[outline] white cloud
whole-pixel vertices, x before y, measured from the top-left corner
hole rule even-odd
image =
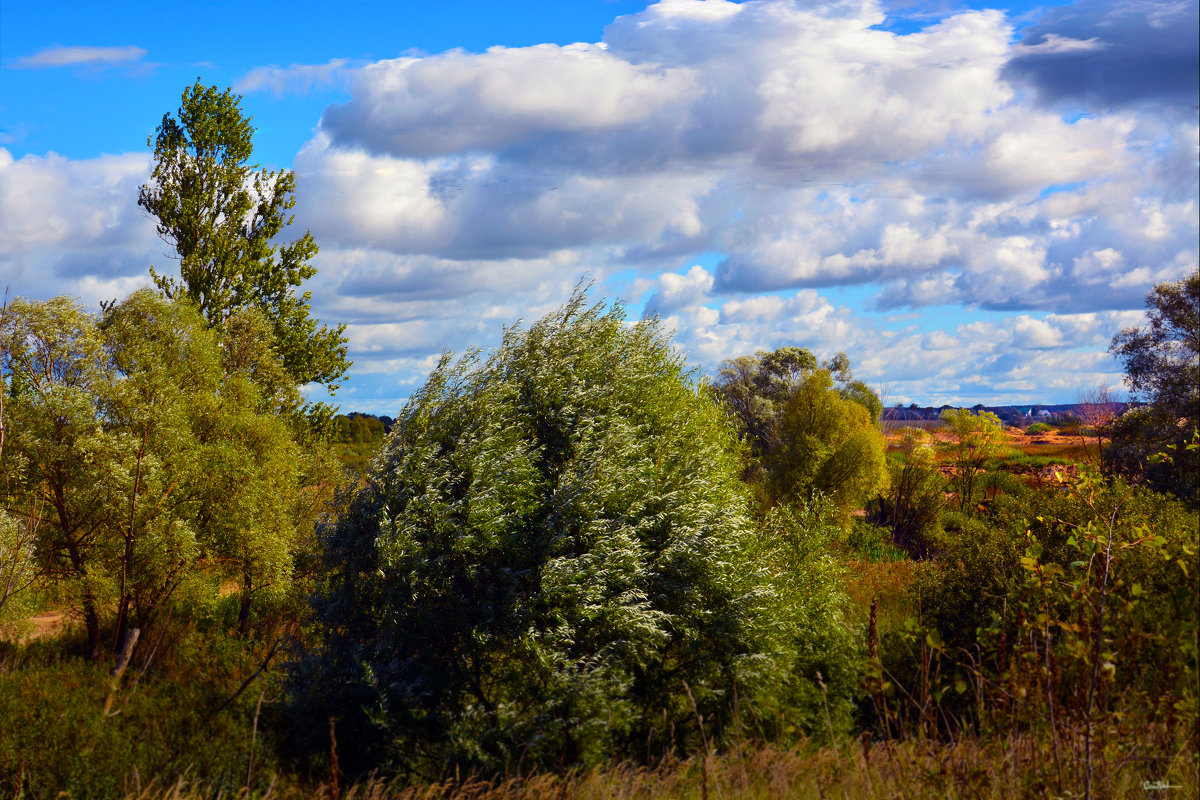
[[[861,375],[923,402],[1038,396],[1038,386],[1119,382],[1119,369],[1104,353],[1110,336],[1139,314],[1145,292],[1157,281],[1179,278],[1198,262],[1197,124],[1137,103],[1078,107],[1069,118],[1043,106],[1006,71],[1013,60],[1110,57],[1118,50],[1091,25],[1061,26],[1014,45],[1012,23],[999,11],[959,11],[908,35],[881,29],[888,17],[878,2],[670,0],[613,21],[599,42],[450,52],[360,64],[344,60],[253,69],[238,82],[238,90],[284,93],[345,86],[349,100],[327,108],[316,134],[297,156],[297,226],[311,229],[322,247],[312,297],[322,319],[348,321],[357,371],[378,375],[401,371],[393,386],[409,386],[437,349],[497,342],[504,321],[533,318],[563,301],[580,274],[592,275],[602,292],[658,312],[693,358],[708,365],[753,350],[800,343],[824,355],[846,349]],[[0,150],[0,266],[30,286],[64,283],[94,295],[133,277],[166,251],[132,202],[147,165],[141,156],[72,161],[53,156],[13,159]],[[886,309],[918,310],[906,319],[875,313]]]
[[[292,64],[285,68],[273,65],[256,67],[235,81],[232,88],[237,93],[248,93],[268,91],[278,97],[287,94],[306,94],[316,89],[327,89],[343,86],[348,80],[353,68],[359,65],[348,59],[336,58],[324,64]]]
[[[131,45],[123,46],[98,47],[92,46],[54,46],[46,48],[32,55],[19,58],[14,61],[13,66],[21,68],[48,68],[72,66],[106,66],[125,65],[140,61],[148,53],[145,49]]]
[[[91,304],[125,294],[131,286],[147,281],[147,267],[152,263],[163,265],[165,247],[157,238],[153,224],[136,205],[138,187],[149,177],[149,157],[139,154],[73,160],[54,154],[14,159],[9,151],[0,147],[0,270],[5,286],[15,294],[35,297],[71,293]]]

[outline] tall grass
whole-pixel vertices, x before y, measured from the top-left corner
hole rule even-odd
[[[658,800],[663,797],[690,800],[766,800],[774,798],[864,800],[903,798],[963,798],[994,799],[1081,796],[1082,772],[1067,773],[1061,793],[1053,788],[1058,779],[1047,757],[1052,744],[1043,736],[1016,733],[984,739],[969,737],[950,742],[842,740],[837,748],[750,746],[732,752],[646,766],[625,763],[559,775],[543,773],[490,780],[462,778],[423,783],[371,779],[340,789],[330,782],[301,785],[272,782],[259,797],[335,800],[584,800]],[[1114,765],[1104,796],[1116,798],[1169,797],[1173,800],[1194,800],[1198,797],[1196,752],[1183,749],[1148,761],[1128,761]],[[218,791],[182,780],[169,786],[155,784],[126,794],[126,800],[193,800],[252,796]]]

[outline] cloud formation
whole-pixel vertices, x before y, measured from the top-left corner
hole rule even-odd
[[[148,280],[147,268],[151,263],[171,267],[169,258],[164,257],[167,246],[157,238],[153,222],[136,206],[137,189],[149,176],[149,156],[142,153],[74,161],[55,154],[14,158],[8,150],[0,147],[0,272],[6,287],[22,295],[43,297],[67,293],[92,303],[121,296]]]
[[[581,274],[593,276],[602,292],[660,316],[694,360],[712,370],[721,359],[789,343],[850,354],[858,376],[888,387],[891,402],[1068,401],[1080,387],[1119,383],[1121,371],[1104,353],[1110,336],[1141,318],[1142,297],[1156,281],[1178,279],[1198,263],[1197,146],[1196,101],[1196,3],[1083,1],[1049,10],[1015,42],[1013,23],[1002,11],[957,11],[904,35],[884,29],[888,17],[875,1],[666,0],[608,25],[597,42],[459,51],[358,63],[262,67],[245,74],[237,89],[282,94],[344,85],[349,99],[327,108],[313,137],[296,156],[298,227],[311,229],[321,245],[313,304],[326,320],[348,322],[356,374],[375,374],[377,398],[353,397],[354,407],[392,413],[440,348],[496,343],[503,322],[534,318],[561,302]],[[36,220],[18,205],[0,227],[0,262],[77,281],[90,271],[63,255],[110,235],[128,243],[90,274],[114,281],[153,248],[152,230],[112,208],[146,161],[27,159],[0,165],[0,186],[41,187],[49,208]],[[110,226],[83,224],[106,207]]]
[[[327,108],[318,133],[297,158],[305,223],[340,252],[368,244],[376,254],[370,278],[350,277],[334,292],[356,296],[368,290],[400,300],[408,291],[459,294],[469,317],[483,281],[507,298],[521,296],[526,263],[541,280],[589,270],[604,283],[632,270],[647,277],[612,286],[676,328],[682,345],[707,365],[752,349],[795,343],[851,352],[881,379],[895,367],[926,392],[983,391],[989,378],[1014,393],[1034,380],[1016,362],[1047,366],[1065,349],[1097,348],[1062,380],[1118,382],[1116,367],[1102,352],[1115,328],[1080,341],[1059,331],[1071,315],[1124,314],[1138,308],[1153,282],[1180,277],[1197,259],[1196,125],[1143,107],[1120,109],[1077,82],[1075,103],[1097,102],[1091,114],[1064,116],[1049,108],[1051,70],[1034,76],[1034,65],[1150,52],[1170,21],[1192,13],[1187,6],[1100,7],[1088,2],[1049,13],[1019,44],[1001,11],[964,11],[904,36],[878,28],[886,17],[878,4],[671,0],[613,22],[598,43],[448,53],[375,62],[354,73],[348,102]],[[1012,314],[985,332],[909,332],[828,300],[822,291],[862,286],[877,314],[932,307]],[[1130,81],[1121,97],[1147,99],[1189,89],[1139,88]],[[470,264],[473,281],[446,280],[455,263]],[[688,262],[699,253],[723,253],[711,270]],[[975,377],[953,373],[967,352]],[[1197,51],[1170,33],[1185,61]],[[916,371],[929,364],[940,370],[918,382]],[[1022,86],[1041,80],[1033,103]]]
[[[19,58],[13,62],[13,66],[20,68],[51,68],[73,66],[111,66],[126,65],[140,61],[148,53],[145,49],[131,45],[102,47],[88,46],[54,46],[46,48],[32,55]]]

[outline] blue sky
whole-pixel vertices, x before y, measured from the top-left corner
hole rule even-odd
[[[394,415],[442,350],[494,345],[506,323],[535,318],[563,301],[582,274],[596,281],[595,295],[626,301],[635,315],[657,311],[694,364],[711,373],[724,358],[787,344],[849,354],[856,371],[893,404],[1072,402],[1081,390],[1120,383],[1120,368],[1105,353],[1113,333],[1141,319],[1142,298],[1156,281],[1180,279],[1197,264],[1197,2],[993,4],[680,0],[661,2],[54,3],[7,0],[0,7],[0,280],[12,296],[74,295],[93,307],[148,281],[148,266],[171,269],[170,251],[135,202],[149,169],[148,136],[194,80],[236,89],[258,128],[255,157],[262,165],[296,169],[298,227],[311,229],[322,249],[311,285],[314,311],[327,323],[347,323],[355,367],[336,399],[344,408]]]

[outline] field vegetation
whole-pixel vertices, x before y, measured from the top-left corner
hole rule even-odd
[[[446,355],[393,420],[305,403],[299,387],[314,381],[334,388],[350,367],[342,328],[318,327],[301,292],[317,245],[308,234],[282,245],[293,178],[247,166],[251,132],[236,95],[196,84],[157,131],[154,176],[140,198],[182,260],[181,274],[91,313],[68,298],[10,301],[0,313],[0,791],[17,798],[609,798],[1200,797],[1199,557],[1200,272],[1154,289],[1146,327],[1114,332],[1114,348],[1143,404],[1120,414],[1105,389],[1088,394],[1079,418],[1010,426],[986,409],[943,409],[939,420],[892,421],[844,356],[789,346],[730,359],[709,379],[689,366],[656,319],[633,320],[580,285],[562,307],[530,325],[510,328],[495,351]]]

